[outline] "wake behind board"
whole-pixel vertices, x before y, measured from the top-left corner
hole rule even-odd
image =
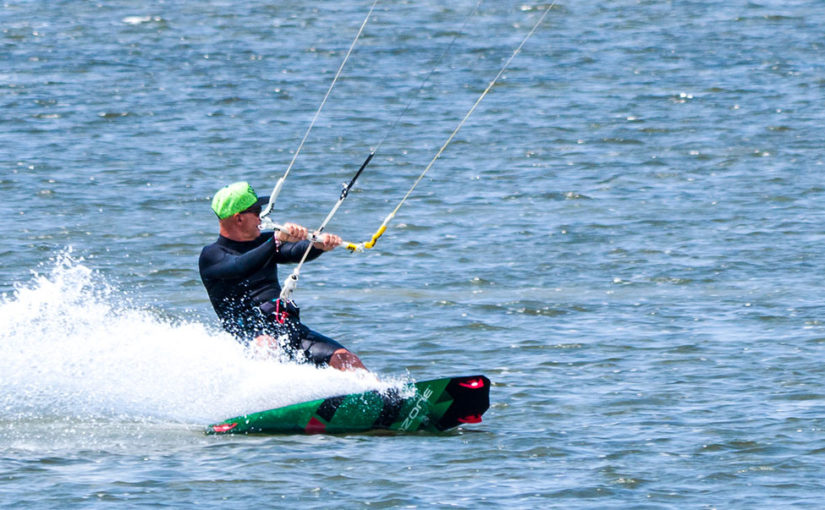
[[[444,431],[463,424],[481,422],[481,415],[489,408],[490,380],[481,374],[473,376],[436,379],[409,384],[402,390],[394,389],[382,393],[377,390],[321,399],[236,417],[208,426],[206,434],[238,434],[343,433],[385,430],[400,432],[412,432],[420,430],[434,432]]]

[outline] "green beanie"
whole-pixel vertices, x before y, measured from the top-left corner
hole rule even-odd
[[[259,200],[253,188],[248,182],[243,181],[231,184],[217,191],[213,197],[211,206],[219,219],[224,219],[233,215],[241,212],[257,204]]]

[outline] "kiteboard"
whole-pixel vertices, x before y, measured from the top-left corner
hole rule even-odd
[[[401,433],[418,431],[441,432],[465,424],[480,423],[482,414],[489,408],[490,379],[482,375],[436,379],[407,384],[403,387],[382,391],[376,390],[321,399],[236,417],[207,426],[206,434],[285,434],[302,433],[307,434],[364,432],[376,430],[387,430]]]

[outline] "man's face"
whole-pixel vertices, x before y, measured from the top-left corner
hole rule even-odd
[[[248,240],[255,240],[260,234],[259,228],[261,221],[259,215],[262,209],[258,208],[251,208],[238,214],[241,230],[245,239]]]

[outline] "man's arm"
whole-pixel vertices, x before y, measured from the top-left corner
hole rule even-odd
[[[275,260],[278,263],[298,263],[301,259],[309,246],[310,242],[311,241],[305,240],[297,242],[286,242],[280,243]],[[320,256],[324,251],[313,246],[310,250],[306,260],[312,260]]]
[[[202,251],[199,262],[200,271],[202,278],[213,279],[241,279],[251,275],[267,262],[271,256],[277,252],[277,246],[271,236],[266,242],[244,254],[235,255],[216,245],[210,245]]]
[[[291,223],[284,223],[284,229],[276,232],[276,238],[282,242],[278,250],[278,256],[275,262],[282,263],[287,262],[296,263],[300,261],[308,247],[308,231],[305,227]],[[327,233],[323,233],[318,237],[318,241],[314,242],[306,260],[312,260],[320,256],[323,252],[332,250],[343,242],[339,236]]]

